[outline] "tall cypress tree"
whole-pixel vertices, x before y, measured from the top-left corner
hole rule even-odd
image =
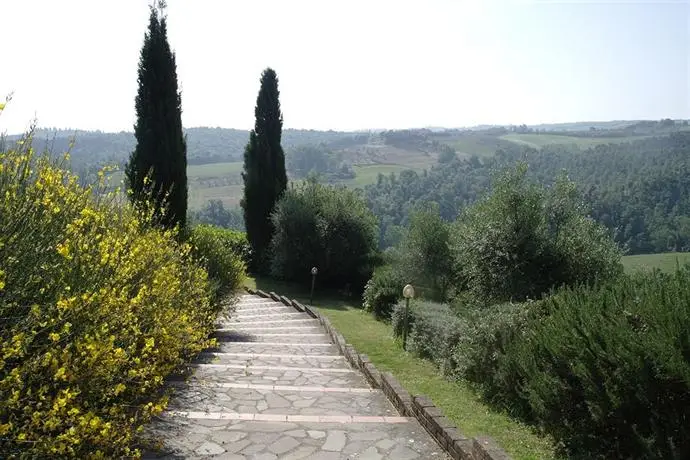
[[[244,153],[244,171],[242,175],[244,183],[244,195],[241,205],[244,211],[245,224],[248,240],[253,250],[253,271],[260,273],[267,273],[269,268],[268,249],[274,230],[270,216],[276,203],[282,196],[287,186],[287,179],[284,154],[281,144],[283,118],[280,109],[278,79],[275,70],[268,68],[263,71],[255,109],[255,124]]]
[[[187,166],[186,151],[186,140],[183,134],[181,118],[181,96],[178,90],[175,56],[168,43],[166,18],[164,14],[165,2],[160,2],[151,8],[149,25],[141,51],[138,72],[138,91],[135,102],[137,118],[135,127],[136,147],[130,158],[125,171],[127,183],[132,201],[136,204],[151,200],[154,207],[154,218],[157,223],[166,228],[171,228],[178,224],[184,228],[186,221],[188,192],[186,170]]]

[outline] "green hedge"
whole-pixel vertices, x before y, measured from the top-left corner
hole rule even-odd
[[[529,411],[523,415],[537,423],[563,444],[568,455],[577,458],[690,458],[689,416],[690,412],[690,271],[687,267],[672,275],[640,274],[594,288],[566,289],[546,300],[542,306],[549,316],[536,315],[503,354],[490,390],[502,399],[504,407],[524,407]]]
[[[384,266],[377,269],[370,280],[365,285],[363,297],[363,305],[365,310],[371,313],[378,319],[389,320],[394,308],[397,303],[402,297],[402,290],[405,284],[396,271],[391,266]]]
[[[215,304],[224,296],[239,289],[245,279],[246,262],[251,251],[245,233],[203,224],[192,228],[189,241],[193,245],[195,258],[207,269],[211,283],[212,297]]]

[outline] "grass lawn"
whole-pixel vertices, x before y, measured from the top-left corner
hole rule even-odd
[[[622,261],[625,271],[629,273],[634,271],[643,270],[649,270],[658,268],[664,272],[672,272],[677,268],[677,263],[681,266],[690,262],[690,253],[673,252],[673,253],[650,254],[623,256]]]
[[[429,397],[457,426],[465,435],[472,436],[480,434],[491,435],[514,459],[556,459],[552,445],[548,438],[537,435],[528,427],[503,414],[493,410],[481,402],[478,394],[467,385],[450,381],[442,377],[434,365],[401,350],[399,343],[392,336],[390,326],[376,320],[358,307],[360,299],[338,297],[335,293],[319,292],[317,287],[314,303],[321,313],[326,315],[337,329],[358,352],[366,354],[379,370],[391,372],[411,394],[423,394]],[[285,295],[305,303],[309,301],[309,286],[299,286],[262,279],[248,279],[247,286]]]

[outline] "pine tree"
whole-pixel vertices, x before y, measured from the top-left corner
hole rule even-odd
[[[182,229],[186,223],[188,192],[186,170],[187,166],[186,151],[186,140],[183,134],[181,118],[181,96],[178,90],[175,56],[168,43],[166,18],[164,14],[165,3],[161,1],[151,8],[149,27],[141,50],[138,73],[138,92],[135,100],[137,119],[135,127],[136,147],[130,158],[125,171],[127,183],[132,201],[137,205],[150,200],[153,204],[155,221],[164,227],[171,228],[179,224]]]
[[[274,231],[270,216],[277,202],[282,196],[287,186],[287,179],[284,153],[281,145],[282,125],[283,121],[279,100],[278,79],[274,69],[268,68],[262,72],[261,83],[255,109],[255,129],[251,131],[249,140],[244,153],[244,171],[242,176],[244,183],[244,197],[241,203],[244,214],[247,237],[252,249],[253,271],[266,274],[269,270],[268,250]]]

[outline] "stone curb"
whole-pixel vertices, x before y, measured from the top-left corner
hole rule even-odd
[[[276,301],[292,307],[301,312],[305,312],[320,322],[334,343],[352,366],[362,372],[366,379],[373,388],[381,389],[386,396],[402,416],[415,417],[425,429],[454,460],[511,460],[510,456],[498,446],[494,440],[487,436],[477,436],[471,439],[464,436],[455,426],[451,420],[445,417],[440,409],[436,407],[430,399],[423,395],[411,396],[390,372],[380,373],[366,355],[357,353],[353,346],[347,343],[342,335],[336,331],[328,318],[322,315],[313,307],[301,304],[297,301],[283,296],[279,296],[273,292],[267,293],[249,288],[245,288],[248,293],[266,298],[271,298]]]

